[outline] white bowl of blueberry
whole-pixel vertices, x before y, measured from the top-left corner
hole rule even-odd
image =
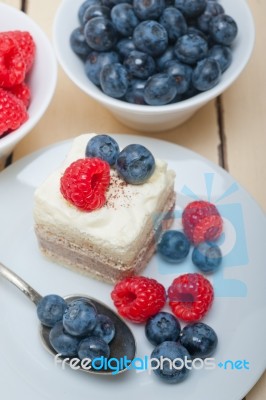
[[[253,19],[246,1],[240,0],[152,0],[148,2],[144,0],[79,0],[74,3],[70,0],[63,0],[57,12],[54,24],[54,42],[59,62],[70,79],[82,90],[112,112],[117,118],[127,125],[136,129],[146,131],[159,131],[172,128],[184,122],[206,103],[220,94],[235,81],[246,65],[252,53],[255,35]]]

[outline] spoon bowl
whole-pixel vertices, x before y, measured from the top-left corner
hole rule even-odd
[[[77,294],[64,296],[65,301],[69,303],[74,300],[85,299],[91,302],[96,308],[98,313],[108,316],[114,322],[116,333],[113,339],[109,344],[110,348],[110,356],[108,360],[115,359],[119,361],[122,359],[126,360],[126,363],[116,362],[114,366],[113,364],[108,362],[100,369],[94,369],[91,365],[90,369],[82,367],[82,363],[77,369],[76,364],[74,369],[79,371],[97,375],[115,375],[127,371],[131,363],[135,356],[136,350],[136,345],[134,335],[126,323],[110,308],[105,304],[96,299],[83,294]],[[25,294],[36,306],[43,297],[26,282],[16,274],[0,262],[0,274]],[[58,355],[52,346],[49,339],[50,328],[40,323],[40,335],[45,349],[54,357]],[[71,365],[71,360],[76,357],[61,357],[60,355],[59,359],[66,364]]]

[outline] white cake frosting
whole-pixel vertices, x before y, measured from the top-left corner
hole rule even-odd
[[[74,161],[85,156],[85,149],[89,139],[95,134],[84,134],[74,139],[72,147],[61,168],[51,174],[41,186],[35,192],[34,218],[36,224],[54,226],[61,230],[72,231],[77,234],[89,239],[98,246],[104,245],[105,248],[116,249],[117,252],[125,253],[138,237],[147,223],[153,213],[162,208],[161,200],[165,198],[166,192],[169,192],[173,187],[175,176],[174,171],[167,169],[167,162],[156,159],[156,165],[154,173],[144,184],[138,185],[126,184],[122,179],[118,177],[117,172],[111,167],[111,181],[110,186],[106,194],[107,201],[105,205],[100,209],[89,212],[80,210],[66,201],[60,192],[60,178],[68,166]]]

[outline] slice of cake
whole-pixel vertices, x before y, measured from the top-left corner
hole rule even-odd
[[[174,181],[175,177],[174,171],[168,169],[165,161],[156,159],[154,169],[150,177],[144,182],[140,184],[129,183],[125,180],[114,166],[109,167],[109,180],[104,198],[96,201],[97,205],[96,209],[90,210],[86,205],[80,208],[71,202],[77,200],[78,194],[74,193],[66,194],[69,185],[71,189],[72,182],[67,173],[73,173],[73,167],[67,168],[71,165],[78,164],[77,160],[84,159],[88,142],[96,135],[85,134],[76,138],[68,155],[61,168],[53,173],[35,192],[34,203],[34,210],[35,230],[42,253],[54,261],[75,270],[106,282],[113,283],[127,276],[141,273],[155,251],[156,239],[164,222],[164,229],[169,227],[171,223],[171,214],[175,205]],[[83,190],[83,186],[78,183],[77,190]],[[77,179],[85,179],[83,175]],[[75,173],[79,171],[76,166]],[[97,179],[96,174],[92,179]],[[94,181],[90,185],[96,185]]]

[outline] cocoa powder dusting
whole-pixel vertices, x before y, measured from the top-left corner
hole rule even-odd
[[[127,208],[132,204],[133,198],[137,193],[132,192],[127,189],[129,185],[129,184],[122,179],[114,172],[111,176],[110,184],[106,194],[106,202],[105,207],[109,208],[116,209],[123,207]]]

